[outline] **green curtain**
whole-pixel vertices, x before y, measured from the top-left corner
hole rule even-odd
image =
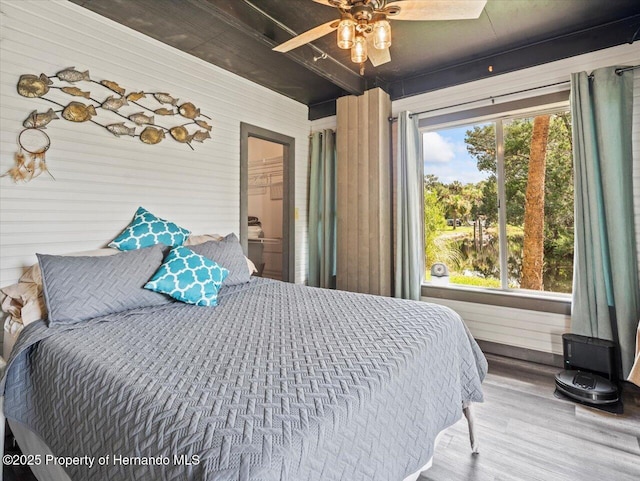
[[[633,76],[631,71],[616,73],[616,66],[595,70],[590,76],[584,72],[571,74],[571,111],[573,119],[575,205],[575,237],[574,270],[571,329],[574,333],[616,341],[620,348],[622,374],[626,379],[633,363],[636,331],[640,314],[640,301],[633,207],[632,162],[632,124]]]
[[[309,268],[308,285],[316,287],[335,288],[336,277],[336,162],[335,133],[329,129],[313,133],[311,137],[310,154],[309,205]]]
[[[395,244],[396,249],[394,271],[395,288],[394,293],[395,297],[416,300],[420,300],[421,285],[424,268],[424,244],[422,228],[423,224],[423,162],[421,156],[421,140],[418,128],[418,120],[417,116],[412,117],[409,112],[401,112],[398,117],[397,156],[397,173],[395,181],[396,193],[396,203],[394,217],[396,227]]]

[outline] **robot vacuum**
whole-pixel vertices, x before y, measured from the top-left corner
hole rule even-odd
[[[614,404],[619,401],[619,392],[617,386],[609,380],[599,375],[589,372],[577,370],[564,370],[555,375],[555,380],[556,390],[560,393],[572,399],[585,404],[597,406],[601,406]]]

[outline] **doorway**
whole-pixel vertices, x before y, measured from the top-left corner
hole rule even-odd
[[[240,220],[240,240],[246,256],[254,262],[260,276],[291,282],[295,281],[294,270],[295,259],[294,244],[294,185],[295,139],[269,130],[247,124],[241,123]]]

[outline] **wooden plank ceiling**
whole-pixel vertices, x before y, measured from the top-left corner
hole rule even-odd
[[[396,99],[633,41],[637,39],[640,26],[640,0],[489,0],[478,20],[417,22],[407,21],[392,21],[392,61],[376,68],[368,64],[363,77],[349,58],[349,52],[338,49],[333,34],[285,54],[271,52],[272,47],[292,38],[291,32],[300,33],[339,16],[337,9],[308,0],[71,0],[97,13],[310,106],[310,119],[334,113],[336,98],[348,94],[359,94],[372,87],[380,86]],[[318,59],[325,52],[328,57]]]

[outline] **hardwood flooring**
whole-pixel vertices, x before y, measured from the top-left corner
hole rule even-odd
[[[487,355],[489,362],[489,373],[484,383],[485,403],[475,405],[476,427],[480,445],[480,454],[472,456],[469,444],[467,424],[464,419],[445,432],[435,452],[433,467],[420,477],[420,481],[640,481],[640,392],[625,394],[625,414],[621,416],[607,414],[554,397],[554,374],[559,369],[496,356]],[[15,471],[5,466],[3,478],[7,481],[36,481],[28,470]]]
[[[609,414],[554,397],[554,376],[557,368],[488,355],[489,373],[484,382],[485,403],[475,405],[476,429],[480,446],[478,455],[471,455],[466,421],[462,420],[447,431],[436,448],[433,467],[422,475],[418,481],[579,481],[640,481],[640,393],[626,393],[624,397],[624,414],[620,416]]]

